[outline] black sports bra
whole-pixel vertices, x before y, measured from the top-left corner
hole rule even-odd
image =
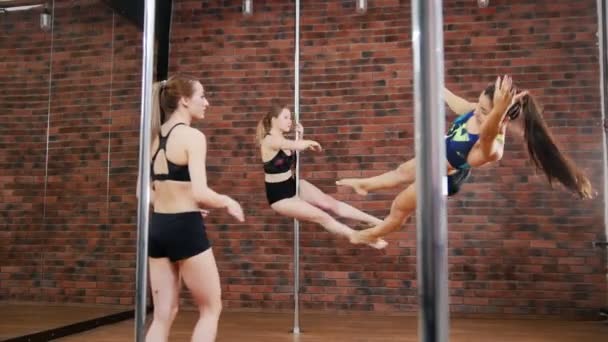
[[[166,158],[168,170],[168,174],[154,174],[154,164],[158,154],[162,149],[165,153],[165,158],[166,156],[166,146],[169,136],[174,128],[180,125],[184,125],[184,123],[178,123],[171,128],[164,138],[160,132],[159,135],[159,145],[158,149],[152,158],[151,167],[151,177],[152,181],[160,181],[169,180],[186,182],[190,182],[190,176],[189,172],[188,165],[178,165],[170,161]]]
[[[279,150],[279,152],[270,160],[264,163],[263,166],[265,173],[270,174],[278,174],[286,172],[291,170],[292,165],[296,162],[297,159],[295,151],[292,151],[291,155],[287,155],[283,150]]]

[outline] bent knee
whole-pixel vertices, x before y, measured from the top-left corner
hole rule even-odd
[[[213,300],[207,301],[198,305],[199,312],[207,314],[211,314],[219,316],[221,312],[223,309],[223,305],[221,299],[215,299]]]

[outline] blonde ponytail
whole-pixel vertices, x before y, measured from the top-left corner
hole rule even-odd
[[[269,134],[272,127],[272,118],[276,118],[280,115],[283,110],[287,108],[286,106],[273,105],[271,110],[265,114],[265,115],[258,123],[256,129],[256,144],[260,145],[265,136]]]
[[[160,105],[160,98],[162,86],[164,81],[162,82],[158,82],[154,83],[152,92],[153,104],[152,102],[151,123],[151,144],[160,133],[160,129],[162,124],[161,119],[162,114],[162,109]]]
[[[271,127],[271,118],[273,117],[267,114],[258,122],[256,129],[256,143],[261,146],[261,142],[267,134],[269,134]]]
[[[181,98],[190,98],[194,93],[194,86],[195,82],[199,82],[196,78],[185,75],[175,75],[164,81],[154,83],[152,95],[153,99],[151,118],[151,132],[152,142],[160,133],[161,125],[164,124],[178,107]]]

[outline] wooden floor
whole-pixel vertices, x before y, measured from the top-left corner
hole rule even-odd
[[[224,312],[220,321],[219,332],[217,342],[339,342],[391,342],[396,341],[417,342],[417,318],[412,316],[384,316],[369,314],[317,314],[303,313],[301,317],[301,335],[294,335],[290,332],[293,322],[293,314]],[[455,319],[451,319],[450,342],[530,342],[534,341],[569,342],[608,342],[608,322],[596,321],[592,322],[544,320]],[[0,304],[0,340],[23,335],[123,311],[124,309],[52,306],[10,305]],[[64,342],[107,342],[134,341],[134,321],[129,320],[58,340]],[[192,329],[197,319],[197,313],[190,311],[180,312],[173,327],[170,342],[189,341]]]
[[[10,338],[39,332],[67,325],[124,311],[126,309],[120,309],[95,306],[61,306],[30,304],[10,304],[0,303],[0,341]]]
[[[302,314],[300,323],[302,332],[298,337],[290,333],[293,318],[292,314],[248,313],[227,312],[222,314],[217,342],[285,342],[289,341],[306,342],[392,342],[396,341],[417,342],[417,317],[365,315]],[[563,342],[608,342],[608,322],[591,322],[522,320],[452,319],[450,333],[450,342],[535,342],[540,341]],[[126,321],[111,326],[107,326],[85,333],[61,339],[62,342],[104,342],[133,341],[134,332],[133,321]],[[197,314],[193,312],[181,312],[173,326],[170,342],[190,341],[190,334],[197,318]]]

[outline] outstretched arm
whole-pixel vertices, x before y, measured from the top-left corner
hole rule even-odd
[[[443,92],[444,100],[450,109],[455,113],[459,115],[465,114],[475,109],[476,104],[468,101],[456,95],[446,88],[445,87]]]
[[[292,140],[277,136],[273,136],[268,135],[264,139],[262,143],[274,150],[293,150],[300,151],[310,149],[316,151],[321,151],[321,146],[318,142],[311,140]]]

